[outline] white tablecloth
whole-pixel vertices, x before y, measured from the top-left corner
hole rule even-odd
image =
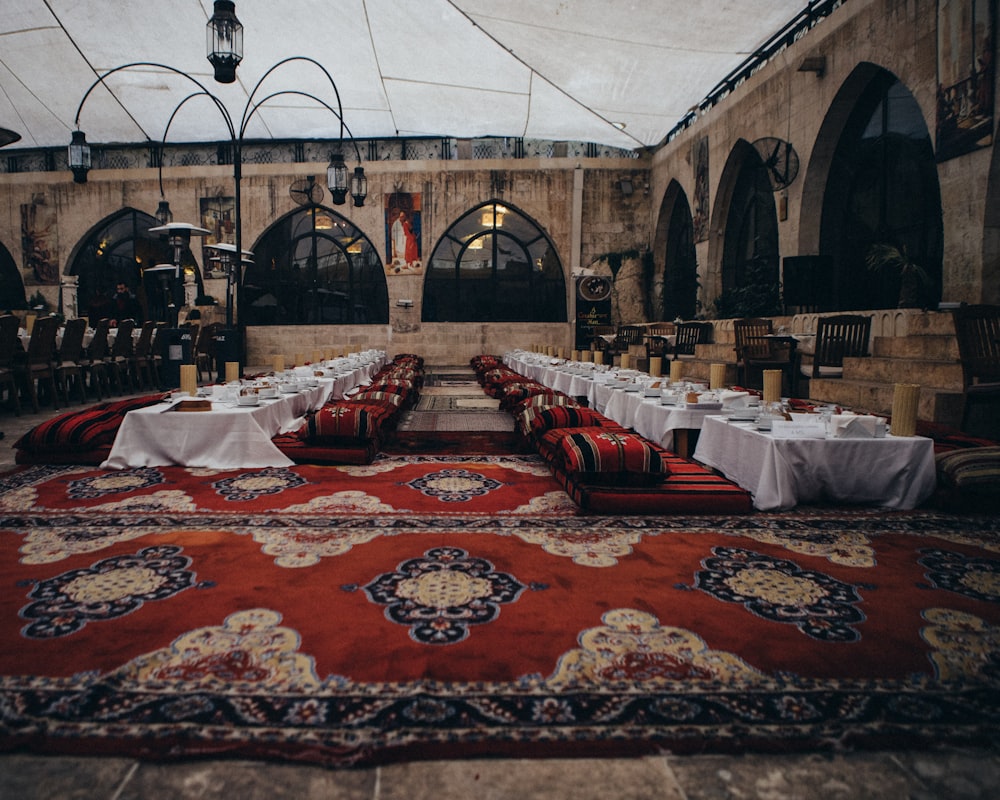
[[[180,412],[171,410],[180,400],[130,411],[125,416],[108,458],[101,466],[110,469],[171,465],[219,469],[256,468],[274,466],[289,466],[293,464],[271,441],[274,435],[298,429],[306,412],[321,407],[330,395],[334,381],[322,378],[318,387],[305,389],[295,394],[282,394],[274,400],[262,400],[259,406],[241,407],[213,401],[211,412]]]
[[[783,439],[755,430],[752,424],[731,423],[723,416],[706,416],[694,455],[696,461],[718,470],[753,495],[755,508],[763,510],[792,508],[798,504],[819,501],[873,505],[901,509],[915,508],[932,494],[937,483],[932,440],[924,437],[886,437],[881,439],[839,438],[815,439]]]
[[[646,398],[634,412],[632,428],[641,436],[668,449],[674,449],[674,430],[698,430],[702,428],[704,419],[710,415],[718,415],[718,409],[709,410],[672,405],[662,405],[657,398]]]

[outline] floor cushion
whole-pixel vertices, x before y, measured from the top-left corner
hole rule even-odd
[[[992,513],[1000,510],[1000,446],[989,446],[954,449],[937,454],[936,459],[939,491],[938,504],[951,510]]]

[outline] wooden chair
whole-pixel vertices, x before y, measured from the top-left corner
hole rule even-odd
[[[16,415],[20,417],[20,404],[18,387],[15,374],[15,356],[23,351],[19,338],[20,319],[12,314],[0,315],[0,392],[6,386],[10,403],[13,407]]]
[[[757,389],[763,389],[762,371],[766,369],[781,369],[787,380],[789,393],[793,392],[793,362],[789,345],[770,338],[773,334],[773,321],[765,318],[745,318],[734,320],[734,334],[737,365],[737,380],[740,386]]]
[[[663,323],[650,326],[646,328],[644,337],[646,346],[646,353],[647,359],[653,357],[659,357],[664,358],[671,352],[672,348],[669,337],[673,336],[675,332],[674,323]]]
[[[643,327],[632,325],[622,325],[617,328],[614,341],[611,347],[612,356],[626,354],[630,353],[633,346],[644,346],[643,336],[644,332]]]
[[[131,372],[135,379],[136,387],[142,389],[155,386],[155,382],[152,370],[152,363],[151,354],[153,335],[156,324],[154,320],[148,320],[143,323],[138,337],[135,342],[129,365]]]
[[[216,322],[203,327],[198,335],[193,354],[197,370],[199,383],[205,379],[202,374],[204,370],[210,379],[214,367],[215,355],[215,337],[218,331],[224,327],[222,323]]]
[[[812,363],[808,370],[804,364],[801,370],[803,375],[812,378],[841,378],[843,374],[843,360],[848,357],[864,357],[869,355],[868,349],[871,323],[871,316],[845,314],[828,317],[820,317],[817,322],[815,345]]]
[[[105,392],[110,396],[110,385],[108,368],[105,362],[109,354],[108,340],[109,326],[109,318],[100,318],[94,326],[94,334],[84,353],[81,358],[80,362],[85,371],[89,373],[90,385],[98,400],[102,400]]]
[[[134,350],[134,342],[132,336],[136,322],[132,319],[119,320],[115,339],[109,354],[104,360],[110,374],[115,378],[120,393],[124,394],[126,385],[130,393],[133,389],[131,374],[131,361]]]
[[[51,316],[44,316],[37,319],[34,324],[28,349],[26,362],[15,366],[15,372],[24,382],[28,389],[34,413],[39,413],[38,391],[35,382],[40,386],[43,381],[48,382],[51,388],[54,409],[59,409],[55,359],[58,320]]]
[[[705,322],[688,321],[675,324],[674,360],[685,358],[690,359],[694,357],[696,352],[696,344],[709,343],[713,328],[711,323]]]
[[[968,433],[974,433],[968,429],[979,426],[974,417],[976,410],[981,407],[986,409],[988,425],[982,435],[996,436],[998,427],[997,419],[1000,414],[1000,306],[983,304],[962,306],[951,310],[963,373],[963,404],[961,428]]]
[[[162,383],[162,378],[163,350],[164,345],[163,338],[163,332],[168,328],[168,323],[164,322],[156,322],[149,352],[149,369],[153,386],[157,388],[163,388]]]
[[[58,351],[58,358],[56,368],[58,383],[63,393],[63,397],[67,405],[69,404],[69,385],[71,380],[75,383],[82,405],[87,402],[85,387],[83,357],[83,342],[88,320],[83,318],[71,319],[65,323],[63,336]]]
[[[596,325],[592,327],[591,338],[591,349],[594,350],[606,351],[612,348],[612,342],[607,337],[611,337],[616,334],[616,330],[615,326],[607,325]]]

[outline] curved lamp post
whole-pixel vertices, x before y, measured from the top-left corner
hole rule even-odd
[[[367,194],[367,182],[361,162],[360,150],[343,118],[341,99],[335,82],[327,69],[315,59],[303,56],[292,56],[278,62],[267,70],[252,90],[243,111],[238,128],[226,106],[197,79],[174,67],[154,62],[133,62],[116,67],[102,74],[91,84],[79,104],[74,122],[75,128],[68,151],[68,162],[76,183],[85,183],[91,166],[91,152],[84,133],[80,128],[80,118],[83,107],[92,91],[114,73],[136,67],[150,67],[167,71],[186,79],[199,89],[184,98],[172,112],[164,131],[163,142],[176,115],[187,102],[196,97],[205,96],[212,102],[223,117],[233,148],[235,235],[234,253],[245,253],[242,246],[241,192],[243,143],[248,124],[258,109],[273,98],[284,95],[299,95],[311,99],[331,111],[340,123],[338,148],[333,154],[327,170],[328,188],[335,205],[343,204],[349,191],[355,206],[362,207]],[[298,90],[275,91],[255,103],[254,98],[263,83],[276,69],[291,61],[304,61],[318,67],[328,80],[336,98],[336,108],[312,94]],[[233,257],[228,265],[226,295],[227,329],[233,326],[233,307],[232,288],[235,283],[238,295],[242,282],[242,269]],[[160,226],[149,230],[169,232],[171,227],[184,224],[172,222],[172,214],[163,193],[162,158],[158,160],[161,198],[156,214]],[[342,153],[345,131],[353,145],[358,163],[349,181]],[[225,5],[227,0],[216,0],[216,6]]]

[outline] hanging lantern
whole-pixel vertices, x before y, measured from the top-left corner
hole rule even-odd
[[[361,166],[356,166],[351,179],[351,193],[355,207],[362,207],[366,198],[368,190],[368,184],[367,179]]]
[[[231,83],[235,81],[236,69],[243,57],[243,27],[235,14],[235,3],[231,0],[214,0],[214,12],[206,27],[207,47],[207,58],[213,66],[215,80],[220,83]]]
[[[169,205],[169,201],[164,200],[159,201],[157,210],[154,216],[160,226],[165,226],[173,221],[173,215]]]
[[[71,143],[68,148],[68,164],[74,175],[74,182],[82,184],[87,182],[87,175],[91,167],[91,147],[87,144],[84,132],[77,130],[72,133]]]
[[[344,205],[348,189],[347,168],[341,153],[334,153],[331,157],[331,161],[327,169],[327,184],[334,205]]]

